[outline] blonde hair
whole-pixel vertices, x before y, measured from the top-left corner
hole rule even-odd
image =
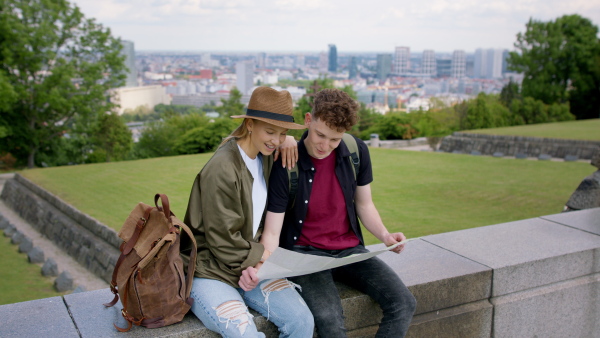
[[[231,134],[224,138],[220,145],[217,147],[219,148],[229,141],[230,139],[235,138],[236,140],[243,139],[244,139],[249,136],[249,132],[247,126],[247,122],[249,119],[244,118],[242,122],[235,130],[231,132]]]

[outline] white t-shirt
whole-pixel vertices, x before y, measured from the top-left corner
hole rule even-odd
[[[253,216],[253,237],[255,236],[259,227],[263,212],[266,206],[267,192],[266,182],[263,175],[262,158],[262,154],[260,153],[253,159],[249,158],[241,147],[238,145],[240,153],[245,163],[253,178],[252,196]]]

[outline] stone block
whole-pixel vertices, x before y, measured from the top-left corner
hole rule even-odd
[[[495,157],[504,157],[504,153],[502,152],[494,152],[492,156]]]
[[[59,275],[54,282],[54,285],[55,289],[59,292],[63,292],[68,291],[73,289],[73,286],[74,282],[72,277],[68,271],[63,271],[63,272],[59,274]]]
[[[542,287],[493,298],[491,301],[494,307],[493,337],[600,337],[600,307],[590,304],[600,304],[600,274],[594,274]]]
[[[9,223],[3,230],[5,238],[6,237],[11,238],[14,233],[16,230],[17,229],[13,225]]]
[[[567,155],[564,157],[564,161],[570,162],[572,161],[576,161],[578,160],[578,156],[574,155]]]
[[[585,231],[599,235],[600,235],[600,208],[595,208],[593,209],[588,209],[544,216],[540,217],[540,218]]]
[[[600,207],[600,170],[598,170],[593,173],[582,180],[575,191],[571,195],[565,205],[574,210],[590,209]]]
[[[425,240],[473,261],[494,269],[492,296],[498,296],[599,272],[599,264],[595,262],[600,251],[600,236],[581,231],[539,218],[525,220],[429,236]]]
[[[0,326],[0,337],[68,337],[79,338],[78,332],[61,297],[48,298],[0,306],[0,318],[2,318],[2,323]],[[94,321],[88,317],[88,321]]]
[[[43,276],[57,276],[58,274],[58,268],[57,264],[53,258],[48,258],[42,267],[41,272]]]
[[[19,252],[23,253],[27,253],[32,250],[33,246],[33,242],[27,237],[24,236],[24,237],[20,244],[19,245]]]
[[[522,153],[516,153],[515,156],[516,159],[526,159],[528,156],[526,154]]]
[[[550,155],[546,154],[541,154],[538,156],[538,160],[550,160],[552,157]]]
[[[469,154],[476,156],[482,155],[481,154],[481,152],[479,151],[474,150]]]
[[[9,222],[5,217],[0,214],[0,230],[2,230],[6,228],[9,224]]]
[[[390,252],[386,252],[378,256],[392,268],[409,288],[417,300],[416,314],[429,312],[454,306],[486,299],[491,296],[492,282],[492,271],[489,267],[482,265],[436,245],[432,244],[428,241],[430,235],[421,239],[408,242],[403,253],[397,254]],[[384,248],[382,244],[367,247],[372,251]]]
[[[459,337],[463,338],[474,337],[491,337],[493,314],[493,306],[486,300],[476,302],[462,305],[414,316],[406,337],[410,338],[433,337]]]
[[[121,313],[122,306],[120,301],[112,307],[105,307],[102,303],[108,303],[113,299],[113,295],[108,288],[100,290],[64,295],[65,302],[69,308],[74,321],[82,337],[111,337],[122,338],[124,334],[116,330],[113,323],[120,327],[126,327],[127,325]],[[186,337],[219,337],[219,335],[209,330],[190,312],[181,323],[175,324],[160,328],[150,329],[134,325],[130,331],[126,333],[127,337],[146,337],[150,336],[155,337],[177,336]]]
[[[23,241],[24,237],[25,237],[20,231],[16,230],[11,237],[11,243],[14,244],[18,245],[19,244]]]
[[[80,285],[78,286],[74,289],[72,293],[78,293],[85,292],[87,291],[85,287]]]
[[[28,259],[30,263],[35,263],[35,264],[39,263],[43,263],[45,260],[45,256],[43,250],[42,250],[37,247],[33,247],[32,250],[29,251],[28,255]]]

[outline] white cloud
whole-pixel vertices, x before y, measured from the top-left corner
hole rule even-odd
[[[462,49],[470,52],[479,47],[512,48],[517,33],[523,31],[529,18],[546,21],[563,15],[576,13],[588,18],[596,25],[600,25],[600,2],[585,0],[562,1],[554,0],[504,0],[492,1],[470,0],[422,0],[418,1],[396,0],[200,0],[75,0],[87,17],[94,17],[122,38],[134,41],[137,49],[170,50],[176,49],[197,50],[313,51],[326,50],[328,43],[336,43],[339,51],[392,51],[396,45],[410,46],[412,50],[434,49],[441,52]]]

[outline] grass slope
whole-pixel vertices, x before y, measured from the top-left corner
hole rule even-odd
[[[600,119],[592,119],[588,120],[583,120],[549,123],[527,125],[501,128],[497,128],[473,130],[467,130],[462,132],[494,135],[500,135],[523,136],[529,137],[552,138],[580,140],[587,140],[600,141]]]
[[[403,231],[409,238],[530,218],[560,212],[564,204],[583,178],[591,174],[595,169],[587,163],[571,162],[535,161],[440,153],[403,151],[377,148],[371,150],[374,174],[372,189],[375,203],[389,231]],[[196,175],[212,154],[191,155],[112,163],[27,170],[20,173],[106,225],[118,230],[133,207],[140,201],[151,204],[155,193],[160,192],[169,196],[174,214],[183,219],[191,186]],[[376,239],[365,233],[367,244],[377,243]]]

